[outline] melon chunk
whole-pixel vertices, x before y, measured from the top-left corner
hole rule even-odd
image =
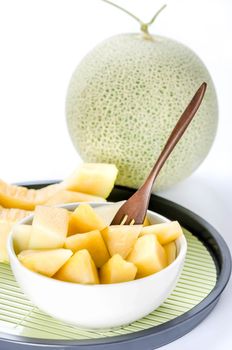
[[[95,213],[99,216],[100,216],[103,221],[105,224],[105,226],[110,226],[111,223],[113,219],[117,212],[120,208],[125,202],[126,201],[120,201],[109,205],[104,205],[97,207],[94,208]]]
[[[101,234],[99,230],[95,230],[86,233],[76,234],[68,237],[65,242],[65,247],[72,250],[74,252],[79,251],[77,250],[87,249],[91,255],[97,267],[101,267],[110,257],[104,241]]]
[[[83,249],[75,253],[61,268],[55,275],[54,278],[58,279],[63,281],[72,282],[87,284],[99,284],[99,279],[97,269],[91,256],[87,250]]]
[[[100,280],[102,284],[106,284],[115,283],[125,282],[134,280],[137,272],[137,268],[134,264],[123,259],[120,254],[115,254],[101,267],[100,272]]]
[[[116,255],[114,254],[119,254],[123,257],[121,258],[126,258],[133,248],[136,241],[141,231],[142,225],[114,225],[107,227],[101,232],[104,240],[107,246],[109,252],[111,256]]]
[[[98,163],[84,163],[69,177],[63,181],[64,187],[68,190],[86,193],[93,195],[102,197],[107,198],[114,186],[118,171],[114,164]]]
[[[90,205],[86,204],[82,204],[77,207],[73,213],[71,213],[69,223],[69,231],[68,229],[69,234],[77,233],[81,233],[88,232],[94,230],[102,230],[105,226],[105,225],[102,219],[98,216]]]
[[[7,250],[7,242],[8,236],[14,224],[8,221],[0,221],[0,262],[3,262],[8,263],[9,261]]]
[[[69,214],[67,210],[62,208],[51,207],[45,206],[37,206],[35,212],[32,224],[32,230],[30,239],[28,244],[29,249],[58,248],[62,248],[64,244],[67,234],[68,230],[69,218]]]
[[[52,249],[50,250],[26,250],[21,252],[18,256],[19,261],[26,267],[31,270],[47,276],[52,277],[66,262],[73,254],[71,250],[65,249]]]
[[[177,255],[177,251],[175,242],[171,241],[173,242],[168,243],[164,245],[163,246],[164,249],[166,253],[167,259],[167,264],[169,265],[175,260]]]
[[[132,251],[128,257],[127,260],[135,264],[138,270],[137,273],[136,278],[139,278],[147,276],[157,272],[163,269],[167,264],[167,259],[165,251],[157,239],[155,235],[151,234],[149,235],[145,235],[138,238]]]
[[[149,220],[147,216],[146,214],[144,222],[143,221],[143,225],[144,227],[149,226],[151,225]]]
[[[141,236],[148,234],[155,234],[161,244],[166,244],[177,239],[179,236],[183,234],[183,233],[182,229],[180,225],[177,221],[173,221],[173,222],[157,224],[148,226],[142,228],[141,232]]]
[[[68,190],[63,190],[58,192],[45,202],[46,205],[53,205],[69,203],[80,202],[105,202],[105,199],[101,197],[91,195],[79,192],[67,191]]]
[[[31,225],[25,225],[21,224],[23,225],[15,225],[13,228],[13,239],[14,249],[16,254],[20,253],[20,252],[28,249],[30,237],[31,237],[32,227]]]

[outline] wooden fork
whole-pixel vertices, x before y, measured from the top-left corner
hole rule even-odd
[[[126,224],[143,224],[145,217],[148,207],[152,189],[154,182],[167,159],[182,136],[191,121],[196,113],[201,103],[205,93],[207,86],[208,85],[204,82],[199,88],[188,105],[178,121],[167,141],[160,155],[151,171],[143,185],[122,205],[116,214],[111,223],[111,225]]]

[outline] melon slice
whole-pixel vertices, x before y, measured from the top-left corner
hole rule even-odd
[[[117,283],[130,281],[134,280],[137,272],[137,268],[134,264],[123,259],[120,254],[116,254],[113,256],[101,267],[100,272],[100,280],[102,284]]]
[[[173,242],[168,243],[164,245],[163,246],[164,249],[166,253],[167,259],[167,264],[170,265],[176,258],[177,254],[177,250],[175,242],[171,241]]]
[[[128,257],[127,260],[135,264],[138,270],[137,273],[136,278],[139,278],[147,276],[157,272],[163,269],[167,264],[167,259],[165,251],[157,239],[155,235],[151,234],[149,235],[145,235],[138,238],[132,251]]]
[[[126,258],[133,248],[134,245],[141,231],[142,227],[142,225],[113,225],[108,227],[107,227],[101,232],[104,240],[107,246],[109,252],[111,256],[116,255],[114,254],[119,254],[123,257],[121,258]]]
[[[107,198],[114,186],[118,171],[114,164],[98,163],[83,163],[72,175],[65,180],[63,182],[64,187],[68,190],[86,193],[93,195],[99,196],[105,198]]]
[[[98,216],[90,205],[86,204],[80,204],[70,216],[69,225],[69,235],[75,233],[81,233],[88,232],[94,230],[102,230],[105,226],[105,225],[102,219]]]
[[[83,249],[75,253],[61,268],[55,275],[54,278],[64,281],[71,282],[86,284],[99,284],[99,279],[97,269],[91,256],[87,250]]]
[[[10,208],[0,208],[0,220],[3,221],[8,221],[14,223],[15,223],[23,219],[28,216],[32,213],[31,211],[23,210],[24,209]]]
[[[182,229],[180,225],[177,221],[173,221],[173,222],[157,224],[148,226],[143,228],[140,235],[142,236],[148,234],[152,234],[156,235],[159,241],[162,245],[176,240],[179,236],[183,234],[183,233]]]
[[[7,250],[7,242],[8,236],[14,224],[8,221],[0,221],[0,262],[3,262],[8,263],[9,261]]]
[[[1,180],[0,181],[0,204],[7,208],[18,208],[26,210],[33,210],[36,205],[42,204],[58,191],[62,188],[63,184],[57,184],[48,186],[39,190],[31,189],[24,187],[15,185],[11,185]]]
[[[74,252],[84,249],[87,249],[91,255],[97,267],[101,267],[110,257],[104,241],[101,234],[99,230],[96,230],[85,233],[77,234],[68,237],[65,242],[65,248],[71,249]]]
[[[58,248],[62,248],[64,244],[67,234],[68,230],[69,218],[69,214],[67,210],[62,208],[51,207],[45,206],[37,206],[35,212],[32,224],[32,229],[31,236],[29,242],[28,249]]]
[[[54,249],[50,250],[26,250],[21,252],[18,256],[19,261],[26,267],[32,271],[37,272],[46,276],[51,277],[60,269],[73,254],[71,250],[65,249]]]
[[[69,203],[80,202],[105,202],[105,199],[101,197],[91,195],[79,192],[67,191],[68,190],[63,190],[58,192],[50,198],[44,203],[47,205],[53,205]]]
[[[32,227],[31,225],[25,225],[21,224],[23,225],[15,225],[13,228],[13,240],[15,253],[18,254],[22,251],[26,250],[28,249],[30,237],[31,237]]]

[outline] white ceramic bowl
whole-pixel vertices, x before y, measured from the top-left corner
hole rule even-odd
[[[132,281],[114,284],[100,285],[84,285],[61,281],[46,277],[37,273],[31,271],[22,265],[15,254],[13,247],[13,238],[11,233],[8,242],[8,253],[13,273],[20,286],[25,293],[37,307],[53,317],[80,327],[87,328],[103,329],[128,324],[145,316],[161,305],[173,290],[177,282],[183,266],[187,248],[186,238],[182,236],[176,240],[178,255],[175,261],[163,270],[147,277]],[[148,211],[148,216],[151,223],[155,223],[168,222],[169,220],[162,216],[154,212]],[[72,211],[77,205],[69,204],[62,206]],[[32,215],[20,222],[26,224],[31,223]],[[90,204],[96,206],[106,205],[104,203]]]

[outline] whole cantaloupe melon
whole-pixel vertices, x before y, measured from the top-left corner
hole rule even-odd
[[[216,95],[213,83],[205,66],[197,55],[187,47],[178,42],[164,37],[154,36],[147,38],[140,34],[121,34],[108,39],[100,44],[84,58],[75,71],[69,85],[66,104],[66,111],[68,127],[73,143],[84,161],[91,162],[102,162],[115,163],[119,169],[118,184],[136,188],[144,181],[178,119],[195,92],[204,80],[208,85],[204,100],[196,116],[183,137],[171,155],[161,172],[156,183],[156,190],[167,188],[191,174],[200,164],[208,153],[214,139],[217,127],[218,108]]]

